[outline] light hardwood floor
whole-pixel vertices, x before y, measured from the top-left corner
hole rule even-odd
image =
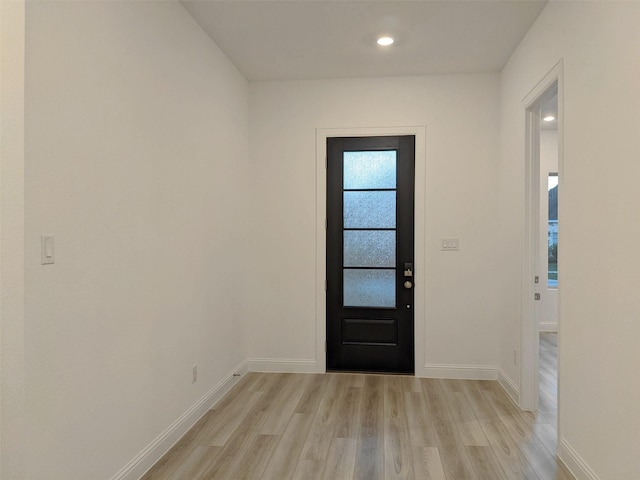
[[[557,333],[540,332],[539,380],[539,394],[538,417],[545,420],[553,430],[549,429],[547,436],[557,438]]]
[[[557,333],[541,332],[540,337],[539,381],[539,411],[543,414],[552,416],[554,419],[557,415]]]
[[[424,379],[401,376],[341,374],[279,374],[247,373],[233,389],[189,431],[187,435],[144,476],[144,480],[254,479],[269,480],[359,479],[518,480],[571,480],[555,460],[556,437],[553,412],[527,413],[516,408],[496,382]]]

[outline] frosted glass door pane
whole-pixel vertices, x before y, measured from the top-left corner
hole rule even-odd
[[[396,261],[396,231],[344,231],[344,266],[355,267],[395,267]]]
[[[344,191],[344,228],[395,228],[396,224],[396,191]]]
[[[371,270],[345,269],[343,278],[344,306],[365,307],[383,307],[394,308],[396,305],[396,288],[395,278],[396,274],[395,270]]]
[[[343,158],[344,170],[344,189],[396,189],[396,151],[357,151],[355,152],[344,152]]]

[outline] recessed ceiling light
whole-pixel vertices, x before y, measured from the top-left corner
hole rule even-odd
[[[388,46],[394,43],[394,39],[390,37],[384,36],[386,37],[382,37],[377,40],[377,44],[381,46]]]
[[[546,116],[542,119],[546,122],[550,122],[554,120],[555,120],[555,116],[551,115],[547,115],[549,116]]]

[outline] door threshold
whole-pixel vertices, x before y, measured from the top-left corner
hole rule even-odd
[[[384,375],[393,376],[402,376],[415,377],[415,372],[399,372],[377,371],[350,370],[335,370],[327,369],[326,373],[339,374],[354,374],[373,375],[386,376]]]

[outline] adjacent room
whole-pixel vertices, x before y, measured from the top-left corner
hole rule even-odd
[[[640,148],[640,2],[528,0],[325,1],[235,0],[134,1],[0,0],[0,478],[10,480],[75,480],[392,478],[582,480],[628,480],[640,478],[640,305],[638,268]]]

